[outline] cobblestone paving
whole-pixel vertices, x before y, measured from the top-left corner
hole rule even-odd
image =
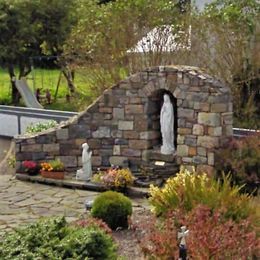
[[[56,216],[60,216],[64,215],[68,221],[72,221],[83,216],[87,213],[84,208],[84,203],[86,199],[91,200],[95,198],[99,193],[90,191],[80,190],[75,190],[58,187],[39,184],[19,181],[10,175],[0,175],[0,236],[6,231],[24,224],[33,222],[42,217]],[[147,203],[146,199],[134,199],[133,204],[134,208],[146,207]]]

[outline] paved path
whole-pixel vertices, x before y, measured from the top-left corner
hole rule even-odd
[[[36,183],[24,182],[17,180],[12,175],[0,175],[0,235],[6,231],[18,226],[20,226],[26,223],[30,223],[42,217],[55,216],[60,216],[64,215],[68,221],[72,221],[83,216],[87,213],[84,208],[85,199],[92,200],[100,193],[82,190],[75,190],[58,187],[39,184]],[[133,202],[134,209],[147,205],[147,200],[143,199],[135,199]]]

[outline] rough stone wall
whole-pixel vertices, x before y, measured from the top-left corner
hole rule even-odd
[[[81,166],[81,144],[87,141],[93,153],[92,162],[93,167],[107,166],[111,164],[120,165],[129,165],[133,170],[137,170],[144,160],[148,150],[153,149],[154,145],[158,144],[158,138],[160,132],[152,117],[154,108],[149,101],[156,91],[163,90],[171,92],[177,100],[177,114],[178,118],[177,135],[177,154],[176,159],[178,164],[194,165],[209,172],[214,165],[214,149],[218,148],[223,145],[232,134],[232,100],[230,90],[221,82],[200,71],[197,67],[186,67],[168,66],[151,68],[133,75],[107,90],[94,103],[78,116],[64,123],[60,124],[58,128],[30,137],[22,136],[16,138],[16,149],[17,171],[21,171],[21,161],[26,160],[35,160],[40,161],[61,158],[68,170],[74,170]]]

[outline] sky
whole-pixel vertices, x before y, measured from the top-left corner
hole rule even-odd
[[[208,3],[212,2],[214,0],[193,0],[196,4],[199,9],[202,10],[205,4]]]

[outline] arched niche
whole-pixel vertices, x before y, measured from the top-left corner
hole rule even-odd
[[[164,94],[165,94],[169,95],[171,102],[173,106],[174,116],[174,125],[173,123],[174,131],[174,143],[175,151],[177,148],[177,132],[178,126],[177,111],[178,109],[177,104],[177,100],[169,90],[164,89],[160,89],[155,91],[149,96],[148,100],[147,109],[147,113],[148,117],[151,122],[148,127],[148,131],[157,131],[158,135],[157,134],[158,137],[154,139],[153,148],[154,149],[160,150],[160,146],[162,145],[162,139],[160,125],[160,113],[163,103],[163,98]]]

